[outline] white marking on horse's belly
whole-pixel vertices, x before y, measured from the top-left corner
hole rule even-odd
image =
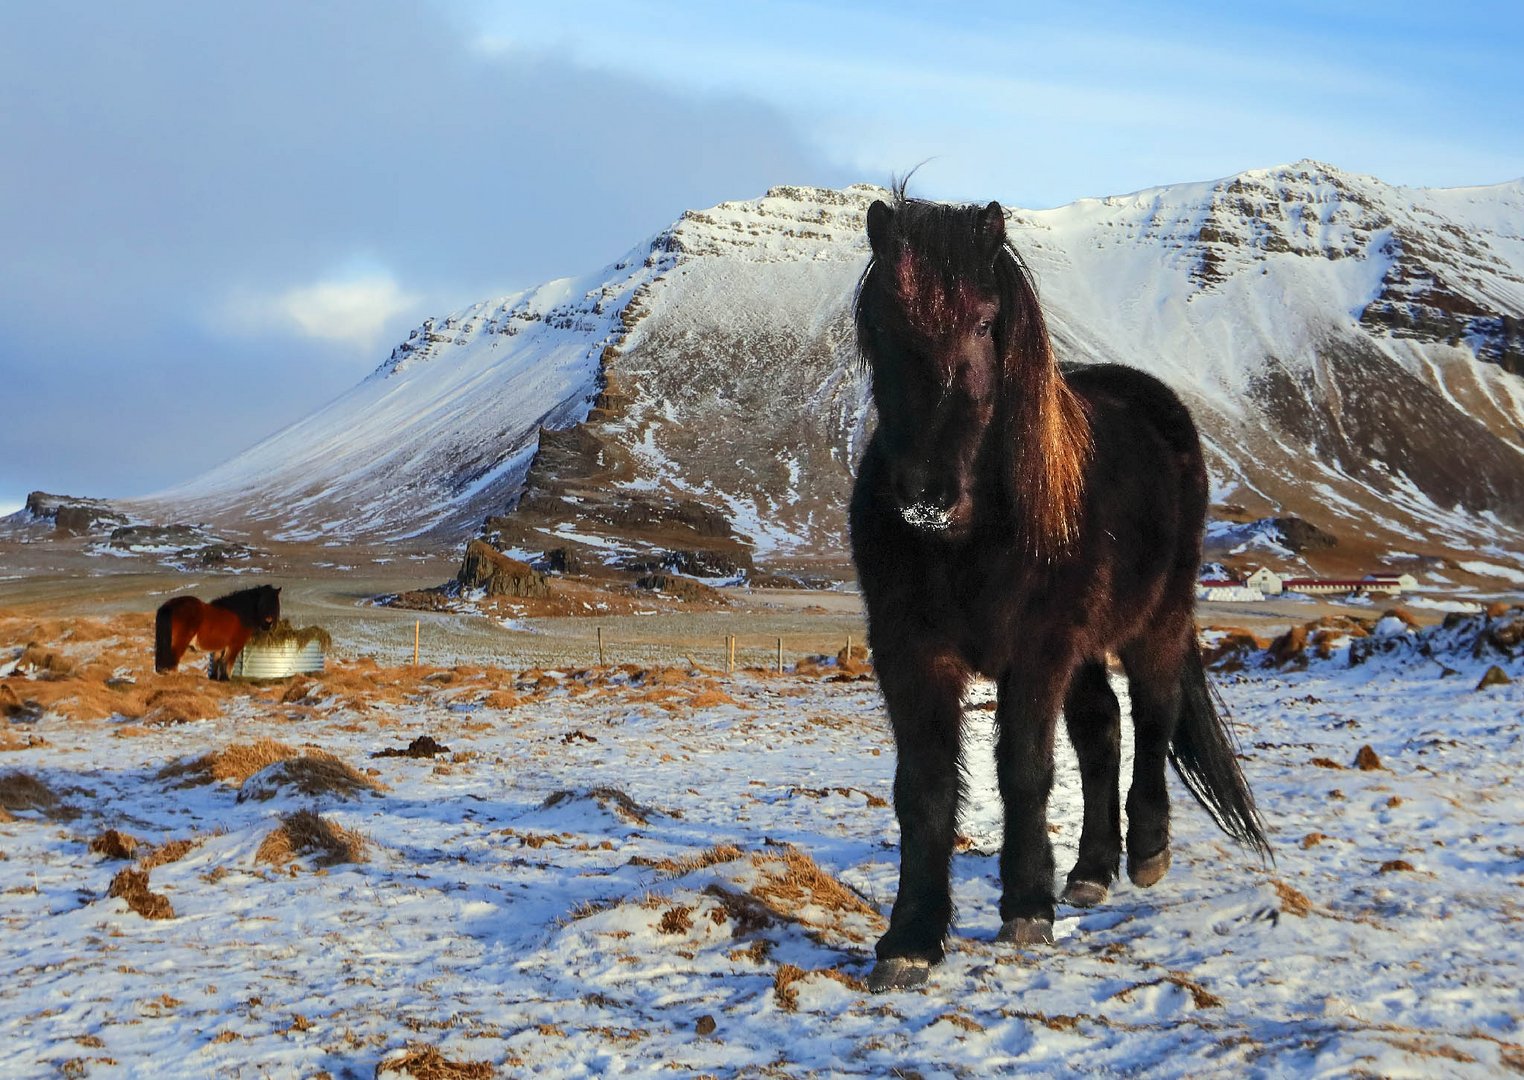
[[[950,512],[925,503],[912,503],[901,508],[901,515],[905,522],[915,528],[937,531],[945,531],[951,527],[952,521]]]

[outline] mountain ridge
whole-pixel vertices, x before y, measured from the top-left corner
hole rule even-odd
[[[458,544],[481,527],[526,556],[569,544],[606,562],[640,562],[655,545],[672,555],[707,550],[721,566],[843,572],[844,497],[871,417],[849,319],[852,291],[867,257],[861,219],[882,188],[856,184],[843,190],[777,186],[761,197],[693,210],[610,266],[427,320],[354,390],[215,470],[132,506],[148,517],[207,518],[276,540],[421,539]],[[1061,358],[1131,363],[1164,378],[1193,405],[1205,433],[1219,513],[1249,517],[1300,514],[1379,553],[1419,546],[1521,557],[1524,514],[1524,180],[1457,189],[1402,188],[1307,160],[1213,181],[1160,187],[1043,210],[1007,209],[1008,232],[1034,272]]]

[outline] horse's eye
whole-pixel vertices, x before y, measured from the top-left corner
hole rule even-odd
[[[992,320],[984,320],[978,324],[975,330],[976,337],[984,338],[988,336],[992,328]]]

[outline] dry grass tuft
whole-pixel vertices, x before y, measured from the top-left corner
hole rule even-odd
[[[774,976],[773,991],[775,1001],[779,1008],[786,1012],[796,1012],[798,1005],[798,991],[795,984],[806,977],[804,970],[792,964],[784,963],[779,966]]]
[[[140,843],[135,837],[114,829],[108,829],[90,842],[89,850],[108,859],[123,860],[131,860]]]
[[[44,782],[21,770],[12,770],[0,775],[0,812],[5,815],[1,820],[12,820],[10,814],[14,812],[37,811],[47,817],[59,817],[70,816],[55,794]]]
[[[306,797],[330,795],[343,799],[356,797],[363,793],[378,793],[381,789],[377,783],[331,754],[321,750],[311,750],[302,755],[275,762],[243,782],[238,797],[240,802],[250,798],[261,801],[274,797],[281,789],[289,788]]]
[[[791,848],[780,854],[761,854],[753,856],[753,863],[762,872],[764,881],[752,890],[754,895],[780,916],[807,926],[815,925],[798,914],[807,906],[814,905],[836,914],[864,916],[876,929],[884,926],[881,914],[856,893],[823,869],[807,853]],[[847,936],[855,939],[861,936],[854,933]]]
[[[29,672],[35,678],[50,680],[67,678],[75,673],[76,665],[70,658],[34,641],[25,646],[17,662],[17,670]]]
[[[139,860],[138,867],[145,871],[174,862],[178,861],[205,842],[206,836],[199,836],[169,841],[155,848]]]
[[[1353,767],[1363,771],[1374,771],[1384,769],[1379,757],[1372,747],[1367,744],[1360,748],[1353,763]]]
[[[798,982],[818,976],[834,981],[858,993],[867,993],[867,986],[863,981],[836,969],[829,968],[805,970],[794,965],[785,963],[780,965],[775,973],[773,990],[775,1001],[784,1012],[795,1012],[798,1007]]]
[[[262,739],[250,744],[233,744],[221,750],[210,752],[190,761],[178,760],[164,767],[158,774],[158,779],[186,778],[186,784],[191,785],[221,781],[240,784],[254,774],[273,764],[299,756],[300,751],[284,743],[270,739]]]
[[[316,866],[325,867],[345,863],[361,863],[366,861],[366,840],[360,833],[325,819],[312,810],[302,810],[282,817],[280,826],[265,837],[256,853],[256,863],[284,866],[300,856],[313,856]]]
[[[13,731],[9,729],[0,729],[0,752],[17,751],[28,749],[46,747],[51,745],[48,740],[35,734]]]
[[[425,1046],[411,1045],[402,1056],[378,1063],[374,1076],[378,1080],[389,1073],[405,1073],[419,1080],[491,1080],[495,1074],[492,1065],[485,1061],[453,1061],[444,1057],[437,1048]]]
[[[200,688],[166,687],[150,691],[144,702],[144,711],[139,719],[143,724],[151,726],[170,726],[214,718],[221,715],[221,702]]]
[[[671,859],[651,860],[638,857],[634,861],[637,865],[648,866],[669,877],[677,877],[718,864],[737,860],[743,857],[744,853],[739,847],[726,843],[721,843],[694,855],[679,859]]]
[[[149,875],[147,871],[127,867],[113,877],[107,896],[124,898],[131,909],[147,919],[171,919],[175,917],[175,913],[167,897],[149,890]]]
[[[693,926],[692,909],[683,905],[675,905],[664,912],[658,926],[659,933],[676,935],[689,933]]]
[[[589,790],[585,795],[569,789],[558,790],[547,797],[542,806],[544,810],[578,798],[590,798],[615,816],[631,824],[648,825],[650,815],[657,813],[653,808],[642,806],[621,790],[608,786],[600,786]]]
[[[750,893],[728,888],[716,883],[708,886],[703,890],[704,894],[719,899],[723,909],[733,923],[732,937],[738,938],[747,936],[773,925],[779,916],[765,903]],[[758,942],[753,944],[753,950],[760,948],[761,952],[753,959],[760,963],[771,943]]]
[[[1272,880],[1272,884],[1278,894],[1281,912],[1304,918],[1312,912],[1312,903],[1306,895],[1293,887],[1279,880]]]

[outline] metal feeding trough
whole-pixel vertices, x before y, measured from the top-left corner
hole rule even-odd
[[[253,634],[232,665],[228,675],[234,678],[261,679],[279,679],[299,674],[320,672],[324,670],[326,652],[332,644],[329,634],[320,627],[294,628],[287,620],[281,620],[273,629]]]

